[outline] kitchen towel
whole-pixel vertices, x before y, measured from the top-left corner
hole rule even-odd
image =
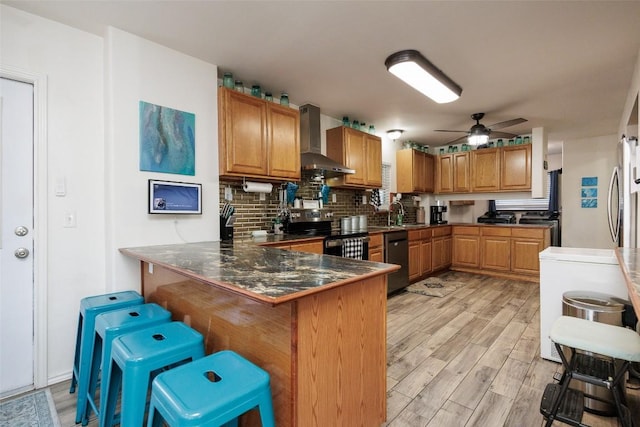
[[[363,260],[363,238],[351,238],[349,239],[343,239],[342,250],[342,257]]]
[[[370,202],[370,203],[376,210],[376,211],[380,208],[381,204],[381,199],[380,190],[378,189],[373,189],[371,193]]]

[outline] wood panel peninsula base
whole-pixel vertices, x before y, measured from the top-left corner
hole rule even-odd
[[[182,320],[204,335],[207,354],[226,349],[234,350],[270,373],[277,426],[379,426],[386,420],[386,306],[387,274],[396,270],[399,266],[255,246],[239,248],[215,242],[120,249],[122,253],[141,260],[142,292],[147,301],[157,303],[172,312],[174,320]],[[256,410],[241,417],[240,426],[260,426],[260,421]]]

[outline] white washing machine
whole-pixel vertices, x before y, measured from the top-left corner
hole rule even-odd
[[[560,358],[549,337],[549,332],[554,321],[562,315],[562,295],[568,291],[594,291],[607,294],[628,300],[628,292],[614,249],[569,248],[565,247],[549,247],[539,253],[540,267],[540,345],[541,358],[560,362]]]

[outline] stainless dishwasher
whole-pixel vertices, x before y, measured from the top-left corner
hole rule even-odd
[[[401,265],[400,269],[388,275],[388,294],[404,288],[409,285],[408,274],[408,234],[406,230],[389,232],[384,234],[384,239],[385,263]]]

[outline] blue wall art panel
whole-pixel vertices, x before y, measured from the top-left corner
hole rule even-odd
[[[582,177],[582,185],[583,187],[590,186],[590,187],[597,186],[598,184],[598,177]]]
[[[140,171],[148,171],[195,176],[195,114],[181,111],[141,101],[139,107]]]

